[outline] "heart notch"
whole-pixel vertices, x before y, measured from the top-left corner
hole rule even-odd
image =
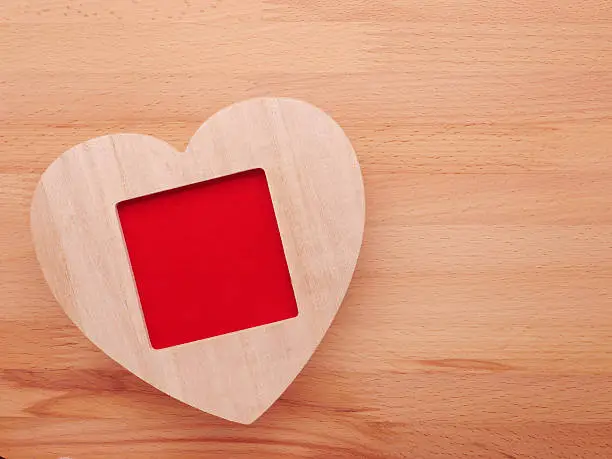
[[[131,134],[111,135],[92,139],[67,151],[44,171],[32,201],[31,226],[37,256],[52,293],[68,315],[91,341],[128,370],[169,395],[206,412],[247,425],[263,414],[300,372],[329,328],[350,283],[362,242],[365,217],[365,202],[361,172],[352,145],[340,127],[319,108],[293,99],[260,98],[237,103],[215,114],[199,128],[183,154],[154,137]]]

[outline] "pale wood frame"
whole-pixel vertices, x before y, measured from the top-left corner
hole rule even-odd
[[[36,189],[31,208],[31,224],[37,255],[53,294],[69,316],[92,342],[130,371],[170,395],[200,409],[235,422],[250,423],[262,414],[284,391],[311,356],[333,320],[352,277],[362,241],[365,217],[364,191],[360,168],[351,144],[340,127],[322,111],[306,103],[290,99],[260,98],[234,104],[218,112],[201,126],[192,139],[185,153],[177,153],[170,145],[150,136],[123,134],[96,138],[70,149],[49,166]],[[298,318],[161,350],[151,349],[115,208],[119,201],[255,168],[265,169],[299,310]]]

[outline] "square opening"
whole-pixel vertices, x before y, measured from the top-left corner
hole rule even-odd
[[[124,201],[117,204],[117,210],[151,345],[156,350],[297,317],[298,309],[265,174],[261,168],[235,174]]]

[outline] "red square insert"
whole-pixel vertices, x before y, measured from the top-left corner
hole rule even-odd
[[[116,206],[152,348],[160,349],[296,317],[298,311],[266,178],[263,169],[256,169],[121,202]]]

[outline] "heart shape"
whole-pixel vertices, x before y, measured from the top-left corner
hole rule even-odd
[[[34,194],[31,210],[31,229],[38,259],[53,294],[69,317],[94,344],[131,372],[167,394],[204,411],[235,422],[250,424],[267,410],[297,376],[329,328],[350,283],[361,246],[365,219],[365,202],[361,172],[353,148],[341,128],[324,112],[305,102],[290,99],[260,98],[237,103],[216,113],[200,127],[182,154],[163,141],[145,135],[125,134],[102,136],[73,147],[52,163],[43,174]],[[161,349],[152,348],[116,207],[120,202],[253,169],[264,169],[298,311],[294,318]]]

